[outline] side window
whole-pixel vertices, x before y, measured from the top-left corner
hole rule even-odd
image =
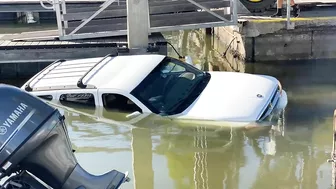
[[[52,95],[38,95],[38,97],[43,99],[46,100],[50,101],[54,98],[53,97]]]
[[[116,111],[120,112],[131,113],[137,111],[142,112],[141,108],[140,108],[132,101],[126,97],[122,95],[118,94],[102,94],[102,99],[104,107],[107,110]]]
[[[61,95],[59,100],[62,105],[73,106],[90,107],[95,107],[95,99],[93,94],[89,93],[70,93],[68,94],[63,94]]]

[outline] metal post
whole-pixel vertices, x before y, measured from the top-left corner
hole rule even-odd
[[[54,6],[56,14],[57,23],[59,36],[60,37],[64,36],[62,23],[61,16],[61,9],[59,0],[54,0]]]
[[[232,0],[232,1],[231,5],[233,18],[232,19],[233,24],[236,25],[238,22],[238,17],[237,4],[237,0]]]
[[[151,35],[152,31],[151,33],[151,28],[150,15],[150,10],[149,3],[147,7],[148,11],[148,35]],[[147,1],[148,1],[149,0],[147,0]]]
[[[62,22],[63,20],[63,15],[67,13],[66,8],[66,4],[65,0],[62,0],[62,5],[61,3],[62,7]],[[67,28],[68,28],[68,21],[64,21],[64,29]]]
[[[290,17],[290,13],[291,9],[290,11],[291,7],[290,4],[290,0],[287,0],[287,29],[291,29],[292,28],[291,25]]]
[[[135,48],[141,48],[148,47],[148,42],[149,42],[148,38],[149,28],[149,9],[148,0],[127,0],[127,26],[128,48],[132,49]]]

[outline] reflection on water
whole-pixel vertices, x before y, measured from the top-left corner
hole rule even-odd
[[[271,75],[276,77],[281,81],[284,88],[288,92],[289,102],[285,114],[285,123],[283,134],[268,129],[256,130],[229,129],[225,130],[208,129],[203,125],[194,125],[194,127],[185,127],[175,124],[167,124],[161,125],[149,119],[129,127],[125,124],[109,123],[104,123],[83,115],[65,112],[70,135],[79,161],[87,170],[95,174],[101,174],[112,169],[129,172],[133,182],[125,184],[123,188],[140,188],[185,189],[190,188],[201,189],[215,189],[219,188],[234,189],[264,189],[275,188],[288,189],[297,188],[312,189],[319,188],[324,189],[331,188],[331,165],[325,162],[330,156],[332,145],[332,116],[333,110],[336,106],[335,85],[336,80],[333,72],[336,68],[336,60],[301,62],[275,63],[258,63],[245,65],[228,63],[220,54],[224,48],[211,45],[217,42],[213,39],[207,39],[204,43],[205,35],[201,32],[197,31],[167,33],[168,38],[181,53],[192,55],[196,63],[200,63],[207,70],[237,71]],[[110,117],[117,120],[116,114]],[[106,111],[101,114],[107,117]]]
[[[179,189],[188,188],[271,188],[276,184],[280,188],[314,188],[318,185],[322,188],[327,188],[330,181],[330,170],[326,160],[330,152],[331,143],[330,132],[331,119],[326,119],[324,123],[315,123],[320,125],[312,130],[293,130],[287,127],[284,136],[278,135],[267,129],[258,131],[251,130],[247,131],[232,129],[218,131],[199,126],[185,128],[173,125],[164,127],[160,126],[149,128],[145,125],[137,125],[133,128],[112,124],[103,124],[93,120],[79,118],[76,114],[65,113],[69,128],[69,132],[78,158],[85,168],[98,175],[110,169],[130,170],[134,183],[126,184],[123,188],[147,188],[175,188]]]
[[[45,23],[37,25],[21,24],[16,24],[12,22],[6,22],[2,21],[4,22],[0,22],[0,26],[1,30],[0,29],[0,34],[8,34],[25,32],[32,31],[51,30],[57,30],[57,25],[54,23]]]
[[[188,55],[192,57],[195,64],[200,64],[203,70],[224,71],[231,71],[244,72],[245,68],[244,64],[240,61],[233,59],[228,56],[222,56],[227,49],[227,48],[221,45],[219,41],[214,36],[210,36],[206,34],[204,30],[200,29],[201,30],[194,30],[182,31],[170,32],[164,33],[165,38],[172,43],[179,53],[183,55]],[[177,56],[171,47],[168,53],[171,56]]]

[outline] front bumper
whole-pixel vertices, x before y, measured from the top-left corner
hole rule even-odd
[[[276,109],[276,111],[285,109],[288,103],[288,99],[286,91],[282,90],[281,96],[280,97],[274,109],[275,111]]]
[[[271,99],[269,103],[263,112],[258,118],[258,121],[264,121],[268,117],[276,112],[280,112],[281,111],[287,106],[288,100],[286,91],[282,90],[278,88],[274,95]]]

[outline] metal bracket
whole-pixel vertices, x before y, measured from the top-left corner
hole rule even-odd
[[[50,10],[52,9],[55,10],[55,6],[54,5],[56,3],[51,0],[47,0],[47,2],[51,5],[52,5],[51,7],[47,7],[44,3],[43,0],[40,0],[40,5],[44,8]]]
[[[328,159],[327,162],[330,163],[336,163],[336,159]]]

